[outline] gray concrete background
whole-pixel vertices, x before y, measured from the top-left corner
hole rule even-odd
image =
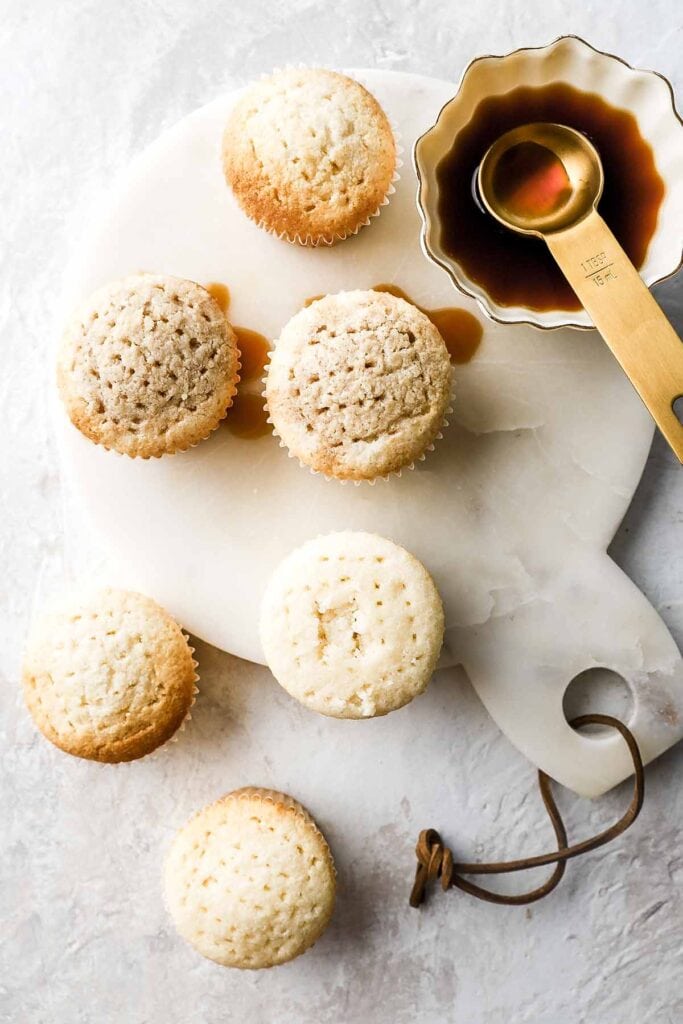
[[[179,742],[140,764],[109,769],[68,759],[39,738],[21,707],[17,684],[22,643],[36,593],[58,584],[66,569],[60,479],[48,415],[49,349],[63,269],[77,244],[83,222],[114,175],[161,130],[223,90],[288,61],[398,69],[457,79],[470,57],[548,41],[570,31],[633,62],[665,73],[681,96],[681,16],[674,0],[571,3],[566,0],[481,0],[477,3],[358,0],[251,0],[121,0],[2,0],[0,26],[2,169],[0,177],[0,314],[3,360],[0,376],[0,560],[1,716],[0,837],[0,1021],[20,1024],[162,1024],[237,1021],[253,1024],[391,1024],[453,1022],[465,1024],[631,1024],[673,1024],[683,1019],[680,977],[683,943],[682,748],[670,752],[648,770],[648,792],[643,817],[625,840],[572,866],[555,896],[529,910],[481,905],[460,894],[436,895],[420,914],[407,908],[414,840],[420,827],[438,824],[463,856],[513,856],[548,844],[548,830],[534,792],[534,773],[491,722],[465,682],[438,678],[408,717],[390,716],[405,737],[406,761],[388,764],[382,753],[383,721],[370,722],[354,736],[330,801],[312,806],[335,851],[340,874],[339,910],[326,937],[305,957],[276,971],[248,974],[226,971],[198,958],[178,940],[161,907],[158,865],[171,834],[192,810],[228,789],[250,781],[292,790],[306,803],[306,779],[325,758],[326,738],[340,723],[313,722],[273,686],[266,672],[199,644],[203,684],[195,716]],[[611,550],[646,593],[682,642],[683,489],[681,471],[657,438],[639,490]],[[617,816],[629,797],[626,785],[593,806],[562,793],[572,835],[584,834]],[[683,275],[658,289],[659,299],[683,331]],[[292,757],[271,756],[272,735],[285,729],[291,735]],[[357,766],[375,762],[372,778]]]

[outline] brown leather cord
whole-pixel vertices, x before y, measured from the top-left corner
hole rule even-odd
[[[621,722],[611,716],[600,714],[588,714],[576,718],[569,724],[576,728],[590,724],[599,724],[615,728],[625,741],[633,761],[635,775],[633,796],[627,811],[615,824],[590,838],[571,846],[567,846],[567,834],[552,792],[552,779],[542,771],[538,772],[539,786],[543,802],[553,827],[557,841],[557,851],[505,862],[481,863],[456,863],[449,848],[444,845],[438,832],[433,829],[422,830],[416,848],[418,862],[410,900],[411,907],[419,907],[425,899],[427,885],[440,878],[443,891],[453,886],[487,902],[506,905],[524,905],[537,901],[552,892],[563,876],[567,861],[597,848],[620,836],[636,819],[642,807],[644,790],[644,770],[638,744],[630,730]],[[555,863],[554,871],[543,884],[528,892],[516,895],[506,895],[488,890],[462,877],[463,875],[504,874]]]

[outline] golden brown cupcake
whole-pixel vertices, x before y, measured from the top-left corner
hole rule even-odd
[[[193,653],[181,629],[157,603],[139,593],[109,589],[68,601],[36,623],[28,643],[23,670],[24,697],[29,710],[43,735],[62,750],[79,757],[102,762],[130,761],[148,754],[169,739],[185,721],[194,700],[196,675]]]
[[[321,69],[286,69],[254,83],[238,101],[229,118],[223,137],[223,167],[226,178],[244,212],[255,222],[286,240],[303,244],[331,244],[353,234],[376,214],[392,192],[397,163],[396,146],[389,121],[377,101],[360,83],[344,75]]]

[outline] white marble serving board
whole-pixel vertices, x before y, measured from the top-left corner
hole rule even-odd
[[[340,485],[304,471],[271,436],[242,441],[224,427],[191,452],[161,460],[133,461],[91,445],[57,412],[61,450],[73,487],[111,557],[111,581],[145,591],[163,603],[192,633],[229,652],[262,663],[257,610],[270,571],[291,548],[318,533],[347,528],[366,529],[388,536],[414,552],[433,573],[445,601],[447,632],[442,665],[461,664],[499,727],[534,763],[580,794],[599,795],[630,773],[630,762],[617,736],[581,736],[567,725],[562,709],[563,694],[573,676],[600,665],[624,676],[634,696],[631,724],[648,761],[683,735],[683,663],[671,635],[647,600],[605,553],[639,480],[652,437],[651,420],[596,332],[544,331],[486,323],[483,341],[472,363],[457,367],[455,413],[438,449],[412,471],[373,486]],[[192,114],[158,139],[132,166],[115,191],[69,279],[68,305],[108,279],[144,269],[229,285],[232,322],[274,337],[308,296],[393,281],[425,307],[457,305],[479,312],[421,252],[410,149],[456,88],[452,83],[397,72],[353,72],[377,95],[397,127],[406,152],[396,195],[369,228],[334,249],[290,247],[258,229],[241,214],[222,178],[218,153],[222,126],[236,95],[227,95]]]

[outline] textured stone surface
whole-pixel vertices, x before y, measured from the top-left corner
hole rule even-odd
[[[550,833],[533,790],[533,772],[491,723],[465,681],[439,676],[424,697],[386,719],[361,724],[316,718],[282,693],[265,671],[198,645],[203,691],[190,724],[177,741],[146,762],[112,767],[78,763],[41,740],[20,704],[18,678],[21,647],[34,602],[59,583],[84,553],[64,548],[62,497],[46,401],[51,369],[47,346],[54,329],[62,269],[77,244],[80,227],[117,170],[165,127],[218,93],[274,66],[298,60],[341,66],[377,66],[457,77],[470,56],[538,43],[571,30],[637,64],[658,68],[680,89],[680,16],[673,0],[571,5],[559,0],[467,5],[410,0],[332,4],[314,0],[208,1],[8,0],[0,23],[3,169],[0,187],[0,318],[5,357],[0,383],[0,456],[2,693],[0,813],[0,1021],[67,1024],[248,1021],[252,1024],[463,1022],[470,1024],[674,1023],[683,1019],[680,978],[683,941],[682,748],[671,751],[649,769],[647,799],[641,820],[624,840],[569,868],[566,880],[550,899],[527,910],[480,905],[460,894],[436,895],[420,913],[407,909],[414,841],[421,826],[437,825],[462,856],[513,855],[548,844]],[[307,803],[332,845],[340,874],[339,907],[327,935],[306,957],[273,972],[243,976],[202,961],[177,938],[161,906],[160,861],[173,832],[199,805],[247,782],[285,790]],[[639,492],[611,551],[662,613],[680,643],[683,638],[681,472],[657,438]],[[561,794],[573,836],[616,818],[629,796],[626,785],[594,805]],[[660,299],[683,331],[683,276],[657,289]]]

